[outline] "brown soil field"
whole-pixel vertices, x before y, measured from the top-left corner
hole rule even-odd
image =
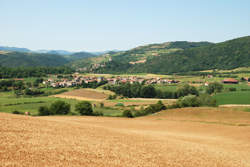
[[[54,97],[65,98],[81,100],[88,100],[101,101],[105,100],[108,96],[108,95],[107,91],[103,91],[95,89],[79,89],[71,91],[56,95],[54,95]]]
[[[176,167],[194,167],[198,166],[213,167],[250,167],[250,113],[246,112],[237,111],[227,108],[185,108],[165,111],[151,116],[132,119],[122,118],[100,117],[62,116],[38,117],[32,117],[0,113],[0,166],[62,166],[107,167]]]
[[[103,102],[105,106],[111,107],[115,106],[118,102],[117,102],[106,100],[110,94],[114,94],[113,92],[105,90],[97,89],[79,89],[71,91],[56,95],[53,95],[53,97],[70,99],[83,100],[91,101],[95,103],[96,102],[98,103]],[[162,102],[166,105],[172,104],[172,103],[177,100],[171,99],[162,99],[144,98],[127,98],[129,99],[124,99],[124,102],[121,102],[126,106],[134,105],[139,106],[146,106],[148,105],[157,103],[157,101],[162,100]],[[133,101],[128,101],[131,100]]]

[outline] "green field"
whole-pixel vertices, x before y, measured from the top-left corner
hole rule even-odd
[[[13,92],[1,92],[0,95],[0,112],[4,112],[11,113],[14,111],[18,111],[22,113],[26,112],[30,112],[32,116],[33,115],[37,115],[38,114],[38,110],[40,106],[48,106],[48,107],[54,102],[58,100],[61,100],[66,102],[70,104],[71,106],[71,113],[76,114],[75,109],[75,105],[80,101],[72,99],[67,99],[44,96],[46,97],[22,97],[16,98],[16,97]],[[101,112],[106,116],[121,116],[122,113],[121,110],[107,107],[101,108],[98,106],[94,108],[94,112]]]
[[[176,91],[176,90],[178,86],[177,84],[172,84],[170,85],[154,85],[154,87],[158,90],[165,91],[169,91],[173,92]]]
[[[234,92],[229,92],[216,94],[214,97],[217,101],[218,106],[219,105],[230,104],[250,104],[250,91],[238,91]]]

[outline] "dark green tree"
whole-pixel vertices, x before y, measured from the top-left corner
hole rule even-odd
[[[86,101],[82,101],[78,103],[77,103],[75,107],[75,110],[81,114],[82,115],[93,115],[93,113],[92,104],[90,102]]]
[[[63,101],[59,100],[51,104],[50,109],[49,109],[51,113],[51,115],[65,115],[69,113],[70,111],[70,104],[67,103]]]
[[[208,88],[207,86],[206,92],[209,94],[218,93],[222,91],[223,89],[223,85],[222,84],[217,82],[212,82],[214,83],[209,83]]]

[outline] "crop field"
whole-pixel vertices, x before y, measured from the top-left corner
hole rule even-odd
[[[104,91],[103,91],[95,89],[79,89],[75,90],[67,92],[57,95],[53,96],[56,97],[71,99],[86,100],[94,101],[92,100],[97,101],[102,101],[106,99],[107,99],[108,95],[108,93],[106,93],[110,91]]]
[[[48,106],[54,102],[58,100],[62,100],[70,104],[71,104],[71,110],[74,110],[74,106],[77,102],[76,100],[72,99],[61,99],[53,97],[31,97],[33,98],[28,97],[24,97],[16,98],[11,91],[7,93],[0,93],[0,112],[6,112],[10,113],[16,110],[17,110],[23,113],[25,112],[29,112],[33,115],[36,115],[39,107],[42,106]]]
[[[250,91],[235,91],[237,92],[233,92],[219,93],[214,96],[214,97],[216,100],[218,105],[231,104],[250,104]]]
[[[0,163],[2,167],[11,166],[80,166],[105,167],[115,167],[119,166],[128,167],[139,166],[150,167],[183,166],[187,167],[200,166],[208,167],[212,166],[229,167],[250,167],[250,113],[231,109],[217,108],[184,108],[164,111],[152,116],[143,117],[132,119],[124,118],[102,117],[57,116],[43,117],[33,117],[16,115],[4,113],[0,113]]]

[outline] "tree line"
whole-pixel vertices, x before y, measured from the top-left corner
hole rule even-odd
[[[190,95],[189,94],[198,96],[199,94],[198,90],[193,86],[191,86],[187,84],[182,85],[175,91],[165,91],[157,89],[155,89],[155,87],[151,85],[146,85],[138,83],[131,84],[129,83],[125,83],[127,84],[113,85],[108,85],[103,87],[103,89],[112,91],[119,95],[130,98],[155,98],[170,99],[174,99],[188,95]]]
[[[75,72],[76,71],[71,68],[62,66],[63,67],[21,67],[15,68],[1,67],[0,65],[0,77],[1,79],[10,78],[21,78],[38,77],[43,77],[48,75],[49,74],[71,74]]]

